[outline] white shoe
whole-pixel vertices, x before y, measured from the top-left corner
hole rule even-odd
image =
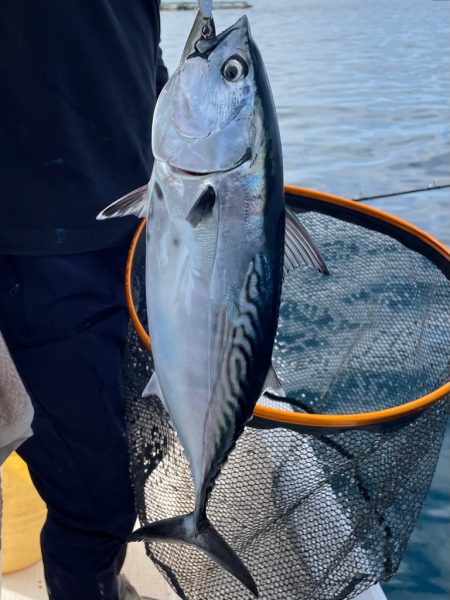
[[[129,581],[125,575],[121,574],[118,577],[119,581],[118,585],[119,589],[119,596],[120,600],[157,600],[157,599],[139,595],[139,594],[134,587]]]

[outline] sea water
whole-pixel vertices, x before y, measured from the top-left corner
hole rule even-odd
[[[282,137],[286,183],[315,189],[350,198],[383,194],[450,183],[449,154],[449,2],[441,0],[249,0],[254,6],[247,11],[254,37],[260,47],[272,85]],[[384,588],[389,600],[448,600],[450,572],[449,559],[450,490],[449,475],[450,454],[449,429],[429,494],[398,573]],[[372,201],[371,205],[402,217],[450,245],[450,189],[444,189]],[[162,12],[162,45],[165,61],[171,73],[176,67],[194,16],[190,11]],[[243,13],[235,9],[215,12],[216,27],[219,31],[234,22]]]

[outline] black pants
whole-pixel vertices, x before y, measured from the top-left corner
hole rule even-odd
[[[125,556],[125,539],[134,526],[135,513],[128,469],[128,454],[120,389],[122,355],[126,337],[127,315],[124,298],[124,272],[127,248],[123,247],[75,255],[42,257],[0,256],[0,327],[33,402],[35,413],[33,425],[34,436],[23,444],[18,452],[28,464],[33,481],[48,507],[48,515],[41,537],[46,583],[52,600],[117,600],[117,576]]]

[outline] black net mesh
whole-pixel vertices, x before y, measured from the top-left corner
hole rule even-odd
[[[428,490],[436,464],[449,411],[449,396],[412,418],[371,429],[326,430],[298,429],[259,419],[243,433],[221,474],[208,504],[208,517],[251,571],[263,600],[342,600],[352,598],[372,584],[389,579],[397,569]],[[296,403],[264,402],[286,410],[326,414],[369,412],[399,405],[429,393],[448,381],[450,344],[448,264],[442,264],[405,234],[396,236],[374,219],[359,217],[324,204],[318,213],[307,198],[288,198],[317,244],[331,272],[328,278],[306,268],[292,271],[284,282],[278,334],[274,351],[274,365],[286,391]],[[189,512],[193,507],[193,489],[189,467],[158,398],[140,398],[152,368],[151,357],[130,328],[124,384],[128,417],[132,471],[140,520],[145,523]],[[147,552],[180,597],[192,600],[224,600],[253,598],[238,581],[193,547],[155,543],[147,544]],[[135,261],[133,283],[138,312],[145,323],[145,303],[143,249],[141,244]]]

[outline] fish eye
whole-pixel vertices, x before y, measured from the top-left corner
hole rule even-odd
[[[223,65],[221,69],[221,74],[227,81],[234,82],[240,81],[242,79],[248,74],[248,66],[244,59],[238,55],[232,55]]]

